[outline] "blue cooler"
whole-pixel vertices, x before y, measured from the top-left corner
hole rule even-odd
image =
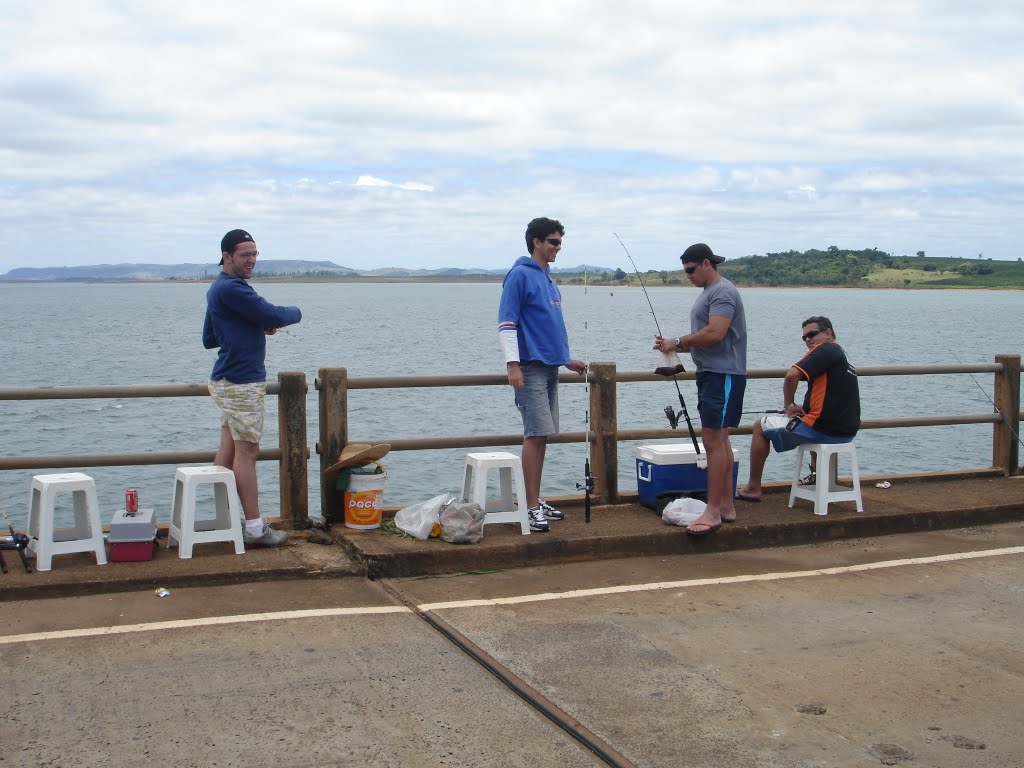
[[[697,453],[692,443],[643,446],[637,449],[636,472],[640,504],[658,510],[658,497],[667,494],[690,495],[704,495],[707,491],[707,458],[705,452]],[[735,461],[733,471],[733,489],[735,494],[739,462]]]

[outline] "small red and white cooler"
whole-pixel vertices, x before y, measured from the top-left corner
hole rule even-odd
[[[156,543],[157,529],[153,520],[154,508],[141,508],[133,516],[124,510],[117,512],[112,519],[108,539],[110,546],[110,559],[115,562],[130,561],[143,561],[152,559]]]

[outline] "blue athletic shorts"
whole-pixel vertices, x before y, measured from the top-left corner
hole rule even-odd
[[[521,363],[521,368],[524,378],[524,388],[514,390],[515,402],[522,416],[525,437],[548,436],[558,434],[558,382],[559,368],[535,361]]]
[[[852,441],[854,437],[840,437],[827,435],[812,428],[800,421],[793,430],[784,427],[764,430],[764,434],[776,452],[783,452],[795,449],[799,444],[814,443],[823,443],[828,444],[847,443]]]
[[[721,429],[738,426],[741,418],[746,381],[746,376],[713,372],[700,371],[695,374],[698,391],[698,410],[703,428]]]

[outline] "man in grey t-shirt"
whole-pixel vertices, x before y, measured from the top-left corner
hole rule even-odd
[[[708,504],[703,515],[687,527],[687,533],[694,536],[705,536],[718,530],[723,522],[732,522],[736,517],[732,480],[734,460],[728,429],[739,425],[746,382],[746,327],[744,309],[738,290],[730,281],[719,274],[717,267],[725,258],[714,254],[709,246],[700,242],[687,248],[681,257],[685,272],[691,283],[704,289],[690,310],[691,334],[672,339],[656,337],[655,348],[667,353],[681,351],[690,353],[697,369],[698,407],[702,428],[702,440],[707,454]]]

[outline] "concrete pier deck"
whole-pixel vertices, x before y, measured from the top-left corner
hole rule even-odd
[[[706,538],[688,537],[681,528],[667,525],[654,512],[636,503],[635,496],[617,505],[593,507],[591,523],[585,524],[582,505],[578,501],[562,506],[567,515],[564,521],[552,523],[551,532],[521,535],[517,525],[489,525],[482,542],[475,545],[452,545],[439,540],[421,541],[376,530],[353,530],[338,526],[328,532],[293,532],[288,546],[270,550],[254,549],[239,557],[225,544],[199,545],[192,560],[180,560],[163,537],[151,562],[114,562],[98,567],[90,554],[56,556],[51,572],[25,574],[15,552],[4,552],[9,573],[0,576],[0,601],[18,600],[158,588],[223,585],[258,581],[355,577],[384,578],[516,568],[649,555],[700,554],[990,524],[1024,519],[1024,477],[1004,477],[998,471],[983,470],[923,476],[888,477],[891,487],[884,489],[874,486],[880,478],[862,478],[865,511],[857,514],[852,503],[833,504],[827,516],[814,516],[810,502],[797,500],[795,508],[787,507],[789,484],[767,484],[765,499],[759,504],[737,503],[738,520]]]

